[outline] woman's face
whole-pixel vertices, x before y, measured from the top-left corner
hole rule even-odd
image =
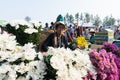
[[[59,34],[63,34],[65,30],[64,27],[64,25],[60,25],[56,28],[56,32]]]

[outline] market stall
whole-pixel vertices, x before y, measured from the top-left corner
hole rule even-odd
[[[103,44],[105,42],[112,42],[114,39],[114,31],[110,29],[106,29],[102,32],[96,32],[95,35],[95,43],[98,44]]]

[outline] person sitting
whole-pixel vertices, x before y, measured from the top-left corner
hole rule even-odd
[[[65,27],[64,23],[61,22],[61,21],[57,21],[59,22],[56,22],[54,26],[55,28],[55,32],[50,34],[43,43],[41,47],[41,51],[43,52],[47,52],[49,46],[50,47],[54,47],[59,48],[57,47],[62,47],[66,48],[69,47],[68,44],[68,42],[65,35],[64,36],[65,31]]]
[[[96,43],[95,42],[95,35],[94,37],[95,32],[94,29],[90,29],[90,32],[91,36],[89,42],[92,44]]]

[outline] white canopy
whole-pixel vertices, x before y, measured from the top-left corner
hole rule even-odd
[[[96,27],[91,23],[84,23],[80,26],[85,27]]]

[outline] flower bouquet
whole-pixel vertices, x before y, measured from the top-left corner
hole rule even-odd
[[[50,78],[48,79],[63,80],[84,80],[85,77],[87,77],[87,79],[95,79],[96,77],[95,78],[96,71],[94,70],[94,66],[92,64],[89,58],[88,51],[84,51],[77,49],[73,51],[69,50],[71,49],[58,48],[54,48],[50,47],[45,58],[45,62],[47,65],[47,72],[46,79]],[[89,78],[88,76],[89,73]],[[91,78],[90,76],[91,74]]]
[[[117,66],[119,74],[119,76],[120,76],[120,48],[119,48],[114,44],[108,43],[104,43],[102,47],[100,48],[103,49],[104,49],[108,52],[112,52],[115,58],[115,62]],[[119,78],[119,80],[120,80],[120,77]]]
[[[9,33],[15,35],[16,37],[17,42],[21,45],[23,45],[29,42],[35,44],[39,44],[40,38],[41,24],[40,22],[29,22],[17,20],[12,21],[8,22],[4,25],[5,30]]]
[[[75,47],[76,48],[82,49],[81,50],[86,48],[87,44],[87,41],[86,41],[84,36],[79,36],[81,37],[77,37],[74,41],[73,39],[73,42],[70,43],[70,45]]]
[[[33,49],[34,45],[30,43],[28,44],[23,45],[25,46],[19,46],[15,39],[15,36],[12,36],[8,34],[0,34],[0,80],[43,80],[44,76],[47,73],[45,72],[46,66],[43,60],[43,55],[39,52],[40,53],[36,53],[35,49],[34,48]]]
[[[119,74],[117,66],[114,60],[115,59],[114,55],[110,52],[106,52],[106,51],[107,50],[103,49],[98,52],[94,50],[89,53],[90,59],[91,60],[93,65],[96,67],[97,75],[97,80],[119,80],[118,74],[119,76]]]

